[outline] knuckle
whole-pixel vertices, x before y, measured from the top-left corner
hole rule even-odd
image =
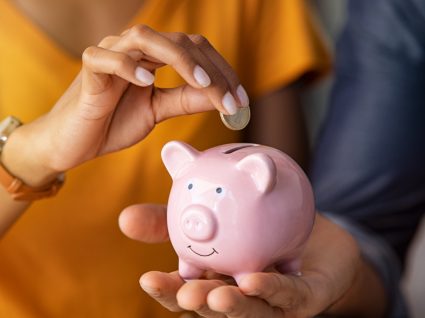
[[[98,45],[99,47],[106,48],[110,46],[112,42],[113,43],[114,42],[116,37],[114,36],[107,36],[101,40]]]
[[[138,24],[140,25],[136,25],[131,28],[128,33],[129,35],[137,38],[140,37],[146,37],[146,35],[151,33],[152,31],[152,30],[149,26],[142,24]]]
[[[119,35],[122,36],[126,35],[129,31],[131,29],[128,28],[126,29]]]
[[[180,64],[187,65],[192,64],[193,59],[191,55],[186,49],[182,48],[178,49],[175,55],[175,64]]]
[[[198,34],[194,34],[190,36],[192,37],[191,38],[192,42],[199,46],[209,46],[210,44],[208,40],[202,35]]]
[[[116,55],[115,62],[115,66],[116,70],[125,68],[127,66],[131,63],[131,59],[126,55],[125,54],[121,54],[117,56]]]
[[[89,46],[83,51],[82,55],[82,59],[84,64],[89,64],[92,60],[96,58],[98,50],[99,49],[95,46]]]
[[[187,34],[186,34],[182,32],[177,32],[176,34],[175,32],[174,39],[175,43],[183,47],[186,47],[191,44],[191,42]]]

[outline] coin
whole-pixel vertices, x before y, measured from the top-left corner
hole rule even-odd
[[[250,108],[248,107],[242,107],[237,109],[239,110],[233,115],[228,115],[221,113],[220,112],[220,117],[224,125],[228,128],[232,130],[240,130],[244,128],[248,125],[250,118]]]

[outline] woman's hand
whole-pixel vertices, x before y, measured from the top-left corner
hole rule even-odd
[[[385,307],[383,302],[374,302],[376,297],[382,295],[383,291],[376,276],[362,260],[356,242],[348,233],[319,214],[302,258],[302,276],[284,275],[276,272],[258,273],[250,274],[243,278],[239,286],[229,284],[229,280],[217,279],[209,273],[208,279],[184,282],[177,273],[149,272],[143,275],[140,281],[142,288],[165,307],[173,311],[187,310],[194,311],[204,317],[227,317],[232,318],[241,317],[311,317],[321,313],[370,317],[379,317]],[[162,241],[168,239],[165,207],[152,205],[137,205],[128,208],[122,212],[119,223],[123,232],[131,238],[150,243]],[[377,291],[373,286],[378,285],[378,292],[364,300],[357,293],[369,294],[364,285],[371,291]],[[365,277],[369,278],[364,282]]]
[[[95,157],[131,146],[146,137],[156,124],[170,117],[210,110],[215,108],[224,113],[234,113],[238,107],[248,105],[248,98],[236,74],[220,54],[202,36],[177,33],[159,33],[146,26],[138,25],[118,36],[107,37],[97,46],[87,48],[83,54],[83,63],[81,72],[66,92],[49,113],[35,121],[19,128],[11,136],[4,150],[3,162],[12,173],[32,185],[42,183],[52,175],[65,171]],[[179,87],[163,89],[153,86],[155,70],[165,65],[171,65],[188,84]]]

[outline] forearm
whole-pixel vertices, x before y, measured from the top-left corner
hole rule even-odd
[[[311,297],[310,306],[314,315],[320,314],[326,317],[370,317],[377,318],[382,317],[386,309],[386,293],[380,277],[375,273],[373,267],[362,257],[362,246],[337,219],[317,213],[315,224],[302,258],[304,277],[311,287]]]
[[[2,187],[0,187],[0,212],[1,210],[0,217],[0,237],[4,235],[4,234],[22,214],[27,208],[30,204],[27,202],[21,202],[13,200],[8,192]]]
[[[359,224],[346,217],[336,214],[327,213],[326,216],[333,223],[350,233],[355,240],[361,255],[359,265],[356,270],[353,282],[344,294],[328,308],[327,314],[334,316],[353,317],[357,316],[366,317],[396,317],[407,316],[407,312],[403,297],[401,293],[399,284],[401,276],[401,269],[396,255],[389,245],[376,234],[365,229]]]
[[[358,271],[355,277],[353,284],[345,294],[325,312],[325,316],[334,317],[354,317],[375,318],[384,317],[386,311],[388,299],[383,285],[375,270],[367,261],[362,258],[359,265]]]

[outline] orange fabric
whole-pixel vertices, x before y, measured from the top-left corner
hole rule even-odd
[[[238,135],[226,129],[221,123],[217,111],[173,119],[158,125],[150,136],[137,146],[87,163],[67,173],[67,182],[57,197],[35,203],[0,242],[0,317],[16,318],[45,317],[174,317],[142,292],[138,284],[140,274],[149,270],[173,271],[177,266],[176,257],[169,244],[155,245],[143,245],[129,240],[120,233],[117,224],[118,213],[127,205],[139,202],[166,202],[171,182],[160,160],[160,151],[163,144],[172,139],[185,141],[200,149],[238,140]],[[143,23],[161,31],[178,31],[204,34],[236,69],[251,96],[260,96],[270,90],[288,84],[306,72],[323,73],[329,65],[326,53],[307,17],[308,13],[306,6],[302,0],[268,1],[255,0],[205,1],[175,0],[154,1],[150,0],[130,24]],[[35,26],[28,21],[5,0],[0,0],[0,119],[12,113],[26,123],[48,111],[70,83],[80,68],[80,61],[66,54]],[[167,67],[157,74],[157,83],[162,86],[177,85],[181,79]]]

